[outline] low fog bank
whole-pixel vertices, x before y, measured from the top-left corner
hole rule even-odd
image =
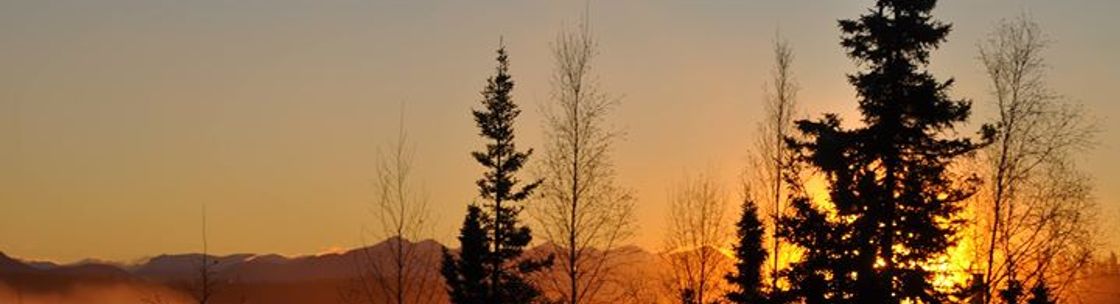
[[[190,303],[189,298],[180,292],[172,289],[157,285],[121,283],[99,284],[77,284],[63,288],[37,288],[33,290],[26,290],[14,287],[4,282],[0,282],[0,303],[31,304],[146,304],[156,300],[163,301],[158,303],[175,304]]]

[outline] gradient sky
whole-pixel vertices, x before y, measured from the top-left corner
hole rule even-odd
[[[537,105],[547,100],[552,63],[548,47],[560,27],[576,22],[584,1],[410,1],[170,0],[38,1],[0,2],[0,251],[20,257],[65,261],[92,258],[127,261],[155,254],[199,251],[200,206],[207,203],[212,253],[263,252],[299,255],[361,245],[361,227],[370,226],[373,170],[377,147],[391,141],[403,101],[408,131],[417,143],[418,175],[428,187],[434,216],[433,237],[442,242],[452,241],[467,203],[476,197],[474,182],[482,170],[467,154],[482,145],[469,113],[494,66],[494,50],[502,36],[511,55],[515,100],[525,110],[517,124],[520,147],[540,147],[541,123]],[[634,242],[648,248],[660,244],[668,188],[686,172],[711,171],[732,189],[761,108],[762,84],[770,68],[770,42],[778,27],[793,45],[802,110],[809,115],[838,111],[855,123],[853,91],[843,77],[856,68],[841,50],[835,20],[859,15],[871,1],[671,1],[625,0],[592,3],[592,25],[601,45],[594,67],[606,91],[624,98],[612,122],[628,134],[615,150],[620,183],[635,189],[641,230]],[[1095,177],[1105,238],[1117,249],[1120,184],[1120,120],[1120,33],[1120,0],[1040,1],[978,1],[943,1],[933,14],[955,26],[943,48],[934,54],[932,70],[940,77],[957,77],[952,96],[972,98],[978,105],[965,135],[992,116],[976,45],[998,20],[1026,12],[1039,22],[1054,43],[1047,53],[1052,89],[1085,104],[1101,122],[1100,147],[1080,157]]]

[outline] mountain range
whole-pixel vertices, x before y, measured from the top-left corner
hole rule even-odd
[[[154,302],[177,303],[188,300],[198,282],[203,255],[195,253],[156,256],[138,263],[128,265],[88,260],[65,265],[48,262],[22,261],[0,253],[0,303],[110,303],[117,304]],[[437,265],[443,245],[431,240],[413,242],[397,239],[389,239],[375,245],[337,253],[292,257],[269,254],[237,254],[207,257],[212,265],[209,269],[217,282],[214,303],[339,303],[351,289],[356,289],[364,269],[372,269],[370,261],[377,261],[382,268],[388,269],[388,261],[383,258],[395,241],[424,259],[415,261],[430,266]],[[437,282],[438,273],[433,272],[427,281]],[[114,290],[111,294],[97,295],[105,290]]]
[[[371,280],[377,280],[375,273],[390,273],[391,263],[387,254],[398,245],[416,254],[408,268],[431,270],[405,284],[419,287],[412,290],[416,295],[436,303],[447,303],[446,293],[438,269],[443,245],[431,240],[415,242],[392,238],[374,245],[337,253],[290,257],[273,254],[235,254],[219,256],[206,256],[216,282],[211,303],[272,303],[377,303],[381,291],[369,288]],[[0,252],[0,303],[34,304],[45,303],[119,304],[144,303],[192,303],[191,295],[196,294],[203,255],[197,253],[161,255],[130,264],[91,260],[68,264],[19,260]],[[603,291],[618,299],[617,303],[659,303],[666,286],[660,278],[668,267],[662,257],[634,246],[615,249],[617,278],[612,279],[611,287]],[[1091,281],[1085,303],[1120,303],[1120,293],[1110,292],[1120,289],[1120,268],[1114,267]],[[557,248],[547,243],[526,250],[528,256],[546,256]],[[731,258],[719,254],[720,262],[729,264]],[[591,255],[603,253],[592,250]]]
[[[447,303],[442,279],[437,272],[443,246],[432,240],[415,242],[392,238],[374,245],[336,253],[291,257],[272,254],[236,254],[206,257],[212,264],[210,270],[218,282],[213,303],[334,303],[363,302],[370,292],[376,294],[380,291],[367,288],[374,273],[388,273],[391,265],[387,254],[398,244],[418,257],[409,268],[431,270],[408,284],[421,287],[415,290],[439,303]],[[91,260],[62,265],[50,262],[24,261],[0,253],[0,303],[72,303],[95,304],[162,303],[189,303],[196,290],[203,255],[196,253],[160,255],[131,264]],[[658,260],[656,255],[632,246],[618,249],[628,261],[625,265],[642,265],[647,268]],[[544,256],[555,248],[548,243],[527,250],[526,254]]]

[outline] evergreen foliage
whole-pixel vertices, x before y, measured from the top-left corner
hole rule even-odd
[[[841,20],[842,46],[864,70],[848,76],[856,90],[864,127],[844,130],[838,117],[830,114],[816,121],[798,121],[798,127],[806,141],[787,140],[797,152],[799,164],[813,167],[824,175],[829,185],[830,208],[817,207],[807,199],[803,189],[793,204],[795,214],[784,219],[782,235],[806,251],[803,260],[793,265],[787,273],[791,283],[807,299],[816,296],[806,289],[820,283],[820,296],[830,303],[898,303],[902,302],[943,303],[948,296],[932,286],[934,271],[927,266],[951,246],[961,223],[956,217],[963,201],[975,193],[976,179],[953,176],[945,169],[956,159],[972,152],[980,146],[965,138],[948,138],[954,127],[969,117],[971,102],[951,99],[946,94],[953,81],[938,81],[926,69],[931,51],[944,41],[951,26],[932,19],[930,12],[936,4],[936,0],[879,0],[869,12],[855,20]],[[985,127],[985,138],[991,138],[990,128]]]
[[[1023,295],[1023,289],[1022,284],[1019,280],[1012,279],[1008,281],[1007,286],[1003,289],[999,291],[1000,298],[1004,304],[1018,304]]]
[[[487,87],[482,91],[484,109],[472,111],[476,123],[480,130],[480,136],[488,140],[484,150],[472,152],[473,158],[487,170],[477,184],[481,198],[486,200],[479,209],[484,209],[473,221],[478,222],[480,230],[488,238],[483,241],[484,249],[480,256],[466,260],[461,252],[459,258],[445,254],[445,265],[459,265],[455,267],[445,267],[443,274],[449,285],[450,294],[454,303],[531,303],[540,295],[540,291],[526,280],[525,276],[550,266],[553,259],[536,260],[522,257],[523,250],[532,240],[530,228],[521,225],[518,216],[523,208],[519,203],[529,197],[540,184],[540,179],[520,186],[521,181],[514,176],[524,165],[533,150],[518,151],[514,143],[514,120],[521,113],[511,96],[514,85],[509,70],[508,56],[503,45],[498,50],[496,75],[488,79]],[[477,274],[467,272],[480,269],[485,278],[465,283],[467,276]],[[469,225],[474,225],[469,211],[460,239],[463,243]],[[475,235],[466,240],[478,241]],[[462,243],[463,247],[479,245]],[[479,265],[467,265],[463,263],[482,263]],[[474,288],[484,290],[478,294]],[[478,286],[468,286],[477,282]]]
[[[748,199],[743,202],[740,219],[736,224],[737,241],[733,246],[734,254],[737,260],[734,266],[734,273],[726,274],[725,279],[734,289],[725,296],[730,303],[743,304],[757,304],[766,303],[767,298],[762,289],[762,267],[767,258],[767,253],[763,246],[764,227],[758,216],[758,208],[755,202]]]
[[[1045,281],[1039,281],[1031,290],[1031,297],[1026,304],[1055,304],[1058,302],[1052,297],[1050,288],[1047,285]]]
[[[488,234],[484,231],[482,222],[484,215],[480,207],[476,205],[470,205],[458,238],[461,247],[457,258],[444,247],[441,272],[447,284],[449,297],[452,303],[463,304],[483,304],[489,296],[489,290],[484,283],[489,276],[488,270],[485,266],[485,258],[491,245],[491,240]]]
[[[685,288],[680,291],[680,298],[682,304],[700,304],[696,298],[696,294],[694,290],[690,288]]]

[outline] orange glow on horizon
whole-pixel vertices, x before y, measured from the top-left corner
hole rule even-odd
[[[950,247],[944,256],[936,258],[927,265],[927,269],[934,272],[933,284],[936,289],[946,292],[952,291],[969,283],[971,272],[976,262],[972,253],[975,248],[974,240],[968,236],[974,233],[976,228],[972,221],[975,215],[972,205],[967,205],[957,217],[966,220],[966,224],[957,234],[958,239],[955,246]],[[829,213],[830,219],[835,219],[836,214],[829,196],[827,181],[818,176],[814,176],[805,181],[805,189],[815,206]],[[800,259],[802,254],[800,250],[785,243],[778,258],[779,269],[787,268],[791,263]],[[767,267],[772,267],[773,263],[772,257],[767,263]],[[766,271],[767,275],[772,272]]]

